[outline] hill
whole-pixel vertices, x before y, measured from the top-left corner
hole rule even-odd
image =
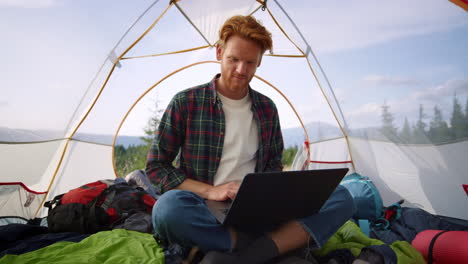
[[[13,129],[2,127],[0,127],[0,142],[28,142],[39,141],[62,138],[61,133],[57,131],[33,131],[21,129]],[[312,122],[305,125],[309,135],[311,142],[320,140],[326,138],[332,138],[341,136],[341,132],[338,127],[322,122]],[[302,145],[305,137],[304,132],[302,127],[282,129],[285,148]],[[92,134],[86,133],[78,133],[74,138],[84,141],[101,144],[111,145],[113,141],[113,135]],[[130,136],[122,135],[117,138],[116,145],[122,145],[127,148],[132,145],[135,146],[141,145],[146,143],[141,139],[141,136]]]
[[[305,125],[307,131],[311,142],[317,141],[329,138],[333,138],[337,137],[342,136],[341,130],[337,127],[327,123],[319,122],[312,122]],[[282,130],[284,143],[286,148],[294,146],[300,146],[303,144],[305,137],[304,131],[302,127],[296,127],[294,128],[288,128]]]

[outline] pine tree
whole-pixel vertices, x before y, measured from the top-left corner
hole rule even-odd
[[[411,143],[411,130],[410,125],[406,116],[405,119],[403,127],[400,134],[400,138],[402,142],[407,143]]]
[[[147,156],[152,142],[154,133],[157,129],[160,121],[160,114],[163,110],[159,109],[157,101],[156,100],[155,108],[151,110],[153,114],[148,121],[147,125],[144,129],[145,136],[139,138],[145,142],[145,144],[136,146],[131,145],[127,148],[121,145],[117,145],[115,148],[115,161],[117,173],[119,177],[125,177],[129,173],[135,170],[141,169],[145,169],[146,161]]]
[[[453,140],[464,138],[464,121],[465,117],[462,111],[462,107],[458,101],[458,100],[455,94],[453,101],[453,107],[452,116],[450,120],[451,131],[452,139],[455,139]]]
[[[434,106],[434,115],[430,123],[430,127],[429,130],[428,135],[430,139],[433,143],[441,143],[450,140],[450,132],[447,123],[443,119],[442,113],[438,106]]]
[[[422,104],[420,104],[419,109],[418,121],[413,129],[413,139],[414,143],[428,143],[426,129],[427,124],[423,121],[426,117]]]
[[[381,132],[386,138],[391,140],[392,141],[396,141],[397,137],[397,128],[393,125],[394,118],[393,114],[389,111],[390,106],[388,106],[385,102],[382,106],[382,123]]]
[[[158,102],[156,99],[155,107],[150,111],[152,111],[152,115],[148,121],[148,122],[145,128],[144,127],[144,132],[146,136],[140,138],[149,146],[152,143],[155,131],[157,130],[160,121],[160,117],[163,110],[158,107]]]

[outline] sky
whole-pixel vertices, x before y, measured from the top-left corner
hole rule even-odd
[[[389,105],[397,126],[401,127],[405,117],[415,123],[420,103],[424,106],[429,123],[433,108],[436,104],[442,111],[444,118],[449,119],[454,94],[464,106],[468,96],[468,13],[450,2],[441,0],[387,1],[283,1],[279,2],[299,28],[318,59],[349,125],[356,128],[379,125],[382,104]],[[62,129],[70,125],[70,118],[83,112],[105,79],[100,77],[90,88],[89,84],[105,61],[103,72],[110,71],[107,55],[130,26],[153,2],[148,0],[131,1],[45,0],[0,0],[0,48],[3,52],[0,68],[0,126],[12,129]],[[82,131],[89,133],[108,134],[113,132],[133,103],[150,87],[165,75],[180,67],[173,59],[162,58],[158,61],[149,59],[122,61],[122,67],[116,69],[108,84],[112,89],[105,90],[86,122],[82,126]],[[317,121],[335,124],[334,116],[304,61],[297,59],[288,60],[266,57],[257,72],[259,76],[269,76],[268,81],[279,87],[294,104],[305,123]],[[157,101],[158,107],[163,108],[176,91],[210,80],[217,70],[217,64],[197,66],[163,83],[160,88],[153,90],[134,107],[121,129],[121,135],[140,135]],[[182,16],[174,9],[159,23],[157,28],[131,50],[128,55],[150,54],[154,51],[176,50],[205,44],[196,31],[190,30],[187,22],[176,24]],[[119,46],[118,53],[131,44],[167,5],[163,5],[150,11]],[[286,101],[276,93],[271,93],[279,109],[283,128],[298,126],[298,122]],[[181,58],[214,60],[214,49],[175,56]],[[262,83],[256,80],[252,86],[268,93],[268,88],[263,88]],[[280,42],[275,46],[278,53],[289,49]],[[329,95],[327,85],[321,74],[320,83]],[[183,41],[171,41],[175,35],[184,35]],[[273,1],[269,1],[272,11],[278,9]],[[89,92],[80,107],[80,101],[89,88]],[[266,23],[265,12],[258,15]],[[205,70],[206,74],[199,74],[195,69]],[[203,24],[209,30],[214,24]],[[275,37],[279,30],[272,28]],[[117,93],[125,88],[128,92]],[[103,107],[104,103],[113,107]]]
[[[337,9],[338,1],[327,1],[318,13],[323,15],[312,19],[318,26],[305,27],[305,31],[315,31],[310,40],[333,87],[347,120],[351,124],[359,127],[371,126],[378,122],[382,104],[387,103],[395,115],[397,125],[403,124],[404,116],[415,121],[419,104],[426,106],[427,115],[432,114],[432,108],[436,103],[442,109],[447,119],[449,114],[452,100],[455,93],[464,104],[468,92],[468,14],[462,9],[446,1],[347,1]],[[308,15],[301,12],[297,14],[299,20]]]

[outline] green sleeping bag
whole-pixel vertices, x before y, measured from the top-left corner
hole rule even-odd
[[[34,251],[19,255],[6,255],[0,259],[0,263],[16,264],[90,264],[107,263],[105,264],[134,263],[145,263],[164,264],[164,253],[151,234],[144,233],[122,229],[115,229],[111,231],[104,231],[96,233],[77,243],[73,242],[59,242],[43,248]]]
[[[358,226],[353,221],[347,221],[325,244],[321,249],[314,251],[314,254],[320,256],[324,256],[338,249],[349,249],[353,255],[357,257],[363,248],[372,245],[382,245],[385,243],[379,240],[370,238],[364,234]],[[424,264],[426,263],[421,253],[414,248],[411,244],[406,241],[397,241],[389,245],[397,255],[398,264]]]

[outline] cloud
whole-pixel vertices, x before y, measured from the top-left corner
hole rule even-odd
[[[414,79],[407,78],[395,77],[376,75],[368,75],[370,76],[365,76],[362,80],[362,81],[365,85],[374,86],[399,86],[412,85],[416,85],[421,84],[421,81]]]
[[[340,104],[344,104],[347,103],[347,100],[350,95],[352,91],[348,91],[344,89],[337,88],[333,88],[333,91],[335,96],[337,100]]]
[[[453,97],[456,95],[460,104],[464,105],[468,95],[468,79],[461,79],[457,80],[450,80],[440,85],[429,87],[423,90],[416,91],[410,94],[406,97],[393,100],[386,102],[390,107],[391,112],[396,116],[397,122],[402,124],[405,117],[409,119],[409,121],[414,123],[418,118],[420,105],[422,105],[424,113],[427,117],[424,121],[428,123],[432,117],[434,107],[437,106],[442,113],[444,119],[448,121],[451,115],[453,108]]]
[[[460,79],[458,80],[450,80],[445,82],[445,83],[422,90],[417,91],[410,93],[407,97],[391,101],[389,103],[393,109],[398,109],[399,112],[403,113],[407,116],[412,116],[416,112],[421,104],[425,109],[426,113],[429,113],[436,104],[445,114],[446,119],[451,112],[453,106],[452,104],[453,96],[456,95],[460,103],[464,104],[465,100],[468,95],[468,79]]]
[[[373,114],[378,111],[381,107],[381,105],[376,103],[368,103],[366,104],[365,104],[356,110],[351,112],[352,115],[364,115]]]
[[[367,47],[375,44],[388,42],[410,36],[429,34],[448,30],[468,24],[465,11],[448,1],[428,0],[415,0],[411,1],[403,0],[386,1],[361,0],[357,1],[341,1],[338,6],[336,1],[308,1],[287,10],[303,32],[314,50],[322,52],[333,52]],[[310,7],[306,6],[311,4],[309,13],[300,11]]]
[[[402,98],[396,98],[385,102],[390,108],[390,112],[395,116],[395,125],[401,127],[405,117],[409,119],[409,121],[414,123],[417,120],[419,112],[419,106],[422,105],[424,112],[427,117],[425,121],[428,123],[433,113],[433,107],[437,105],[442,112],[444,119],[448,120],[451,114],[453,105],[453,96],[456,95],[460,104],[464,105],[467,99],[468,93],[468,78],[447,81],[439,85],[427,87],[413,92]],[[358,127],[379,126],[381,122],[381,108],[384,102],[370,102],[350,111],[345,111],[345,117],[353,127]]]
[[[8,103],[7,101],[0,101],[0,108],[5,107],[9,104]]]
[[[382,103],[371,102],[363,105],[358,108],[346,111],[344,111],[345,118],[348,125],[352,128],[358,128],[373,127],[380,126],[381,120]]]
[[[45,8],[50,7],[56,4],[57,0],[0,0],[0,7],[10,7],[31,8]]]

